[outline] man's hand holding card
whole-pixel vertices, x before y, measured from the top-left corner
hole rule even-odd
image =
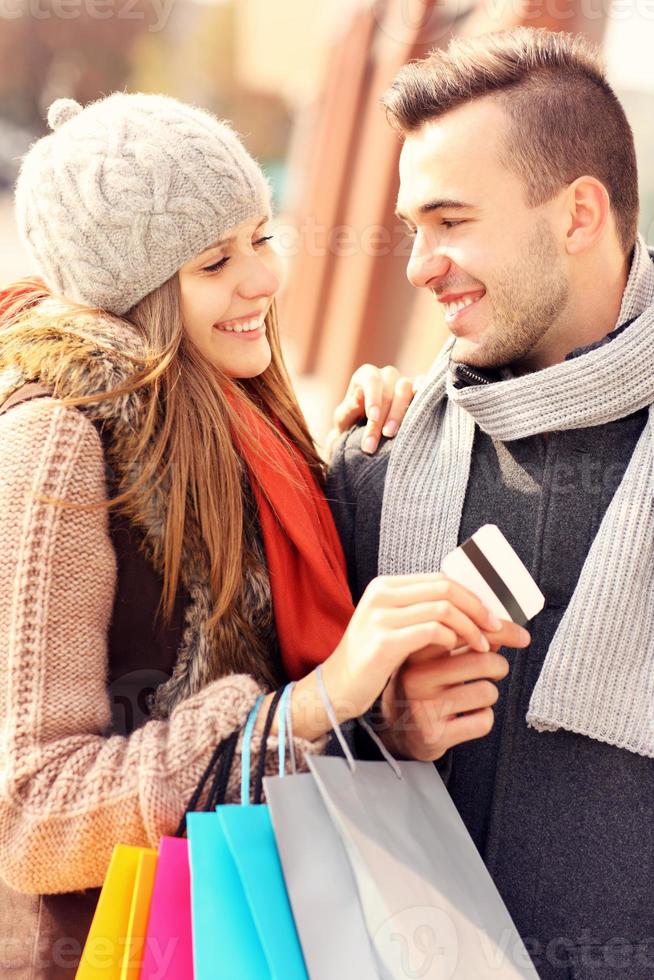
[[[426,761],[440,759],[452,746],[488,735],[494,722],[493,706],[499,697],[497,683],[509,673],[509,662],[498,652],[502,646],[525,649],[532,640],[524,625],[544,607],[544,597],[529,573],[499,529],[493,525],[486,525],[446,557],[442,565],[443,600],[462,610],[474,599],[480,599],[497,620],[497,629],[484,631],[490,646],[489,652],[472,651],[467,645],[452,649],[431,646],[411,655],[392,677],[382,696],[381,708],[385,729],[381,734],[388,746],[397,756]]]

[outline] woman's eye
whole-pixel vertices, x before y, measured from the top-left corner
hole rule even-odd
[[[459,220],[452,220],[442,219],[442,224],[445,228],[449,229],[457,226],[463,223],[463,219]]]
[[[209,266],[203,268],[203,272],[212,273],[217,272],[225,266],[229,260],[229,255]],[[262,246],[274,237],[270,235],[261,238],[253,242],[253,246],[257,248]]]
[[[229,260],[229,257],[225,257],[212,265],[207,267],[204,267],[203,271],[208,272],[215,272],[222,268],[226,265]]]

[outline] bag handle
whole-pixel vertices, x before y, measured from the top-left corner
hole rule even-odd
[[[292,711],[288,710],[286,717],[289,747],[289,752],[291,764],[291,770],[292,774],[297,774],[297,766],[294,741],[292,717]],[[288,686],[291,692],[297,682],[293,681]],[[290,701],[289,703],[289,710],[290,708]]]
[[[224,803],[227,791],[228,783],[240,733],[240,729],[236,729],[228,738],[226,748],[224,752],[213,783],[211,787],[203,811],[208,812],[214,810],[217,805]]]
[[[318,687],[327,715],[348,763],[351,773],[356,772],[356,762],[339,724],[332,704],[325,687],[322,672],[322,665],[318,665],[316,672]],[[403,778],[400,767],[397,762],[364,717],[359,717],[358,721],[371,738],[385,760],[399,779]]]
[[[175,833],[175,837],[183,837],[186,831],[186,813],[195,810],[208,780],[215,771],[214,780],[210,788],[203,810],[210,811],[224,801],[230,773],[241,729],[236,729],[216,747],[187,805],[183,816]],[[285,776],[286,739],[288,738],[292,774],[297,771],[290,704],[294,681],[274,693],[262,735],[254,792],[255,805],[261,802],[267,743],[275,713],[279,706],[279,775]],[[265,696],[259,695],[248,717],[243,735],[241,774],[241,805],[249,805],[249,793],[251,754],[251,741],[255,723]],[[339,725],[333,706],[325,688],[320,664],[316,671],[319,691],[329,719],[351,771],[356,771],[356,761]],[[403,778],[398,763],[363,716],[357,719],[398,778]]]
[[[265,769],[268,740],[276,711],[283,701],[284,705],[283,713],[285,716],[288,699],[284,697],[286,689],[282,688],[274,693],[267,716],[261,739],[261,745],[256,774],[254,792],[254,802],[256,806],[261,804],[263,792],[263,780]],[[248,753],[247,786],[246,797],[243,796],[243,788],[246,784],[244,771],[242,777],[242,804],[246,806],[249,802],[249,751]],[[281,745],[283,744],[282,727],[283,722],[280,717],[280,760],[282,754]]]
[[[220,762],[231,740],[240,733],[237,731],[223,739],[214,750],[208,763],[194,791],[185,808],[184,813],[175,832],[175,837],[184,837],[186,830],[186,814],[191,811],[195,810],[201,797],[203,791],[208,780]]]
[[[296,682],[292,680],[285,688],[279,706],[280,719],[279,720],[279,777],[285,776],[285,760],[287,731],[288,729],[289,751],[291,759],[291,766],[293,774],[297,772],[292,730],[292,713],[290,710],[292,691]]]
[[[174,837],[184,837],[186,830],[186,814],[196,809],[206,785],[213,773],[214,778],[203,807],[203,812],[209,812],[224,801],[239,737],[243,729],[239,727],[217,745],[187,805],[175,833]],[[291,764],[293,773],[297,771],[292,735],[292,722],[287,709],[294,682],[277,692],[271,706],[262,741],[262,752],[263,762],[261,784],[265,767],[265,750],[275,709],[280,701],[280,776],[285,773],[285,734],[287,726],[290,743]],[[244,734],[242,768],[242,786],[241,791],[243,800],[243,778],[250,768],[251,738],[254,724],[264,698],[261,694],[252,708],[247,720]],[[249,800],[249,785],[244,792]],[[259,801],[262,791],[259,787]]]
[[[249,791],[251,756],[251,741],[255,723],[265,696],[259,694],[249,714],[244,730],[241,757],[241,805],[249,805]],[[263,752],[263,740],[262,738],[262,754]]]

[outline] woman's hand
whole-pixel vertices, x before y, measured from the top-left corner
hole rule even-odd
[[[324,683],[340,723],[367,711],[409,657],[429,657],[429,661],[448,655],[450,651],[466,644],[470,647],[469,657],[480,657],[481,678],[491,649],[486,632],[496,634],[504,627],[472,593],[440,574],[417,574],[413,575],[380,577],[371,582],[360,601],[338,647],[322,666]],[[319,695],[315,676],[313,672],[296,684],[292,698],[293,728],[296,735],[314,740],[331,728]],[[463,661],[463,655],[458,655],[453,661]],[[434,686],[430,685],[429,696],[434,694]]]
[[[368,423],[364,436],[362,447],[365,452],[372,453],[376,451],[381,435],[391,438],[397,433],[412,399],[424,381],[424,376],[419,376],[413,381],[401,375],[395,367],[389,366],[381,368],[365,363],[353,375],[344,398],[334,411],[333,426],[328,438],[328,446],[331,447],[338,437],[358,421],[367,417]]]
[[[370,583],[361,599],[339,646],[323,667],[325,682],[338,717],[344,720],[361,715],[373,704],[393,674],[410,655],[428,649],[437,657],[465,643],[474,651],[485,653],[491,649],[483,630],[500,629],[500,623],[476,596],[463,587],[439,573],[378,577]]]

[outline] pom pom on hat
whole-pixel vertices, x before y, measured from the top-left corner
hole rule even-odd
[[[49,127],[52,131],[56,131],[65,123],[76,116],[82,111],[82,107],[78,102],[73,99],[67,98],[59,98],[52,103],[48,111],[47,119]]]

